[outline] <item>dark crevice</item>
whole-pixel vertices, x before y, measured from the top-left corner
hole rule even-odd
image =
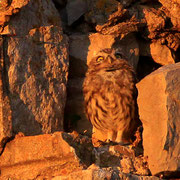
[[[3,52],[3,58],[2,56],[3,61],[3,65],[2,74],[3,78],[2,76],[3,86],[3,92],[8,95],[10,94],[9,87],[9,83],[8,72],[7,68],[9,64],[9,58],[7,54],[7,50],[8,44],[7,37],[5,36],[3,36],[3,41],[2,48],[3,46],[3,50],[2,54]]]
[[[161,65],[155,62],[154,62],[152,58],[147,56],[140,56],[137,68],[137,76],[138,80],[140,80],[146,76],[160,67],[161,67]]]
[[[14,140],[15,136],[11,136],[13,137],[5,137],[1,140],[0,144],[1,142],[0,147],[0,157],[2,155],[5,149],[7,143],[13,140]]]

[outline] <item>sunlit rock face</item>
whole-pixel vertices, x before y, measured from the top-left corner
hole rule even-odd
[[[2,49],[3,47],[4,76],[3,87],[4,85],[9,101],[9,111],[12,111],[11,116],[11,125],[10,129],[13,133],[22,132],[27,135],[32,135],[52,132],[63,129],[63,123],[64,109],[66,98],[66,87],[68,72],[68,46],[67,37],[63,34],[59,15],[53,3],[49,1],[28,1],[13,18],[10,18],[9,24],[4,24],[3,38]],[[10,6],[14,7],[17,3],[22,4],[26,2],[14,2],[14,0]]]
[[[179,169],[180,165],[180,161],[178,158],[180,151],[180,140],[179,142],[180,130],[179,126],[180,120],[180,63],[176,63],[178,64],[168,65],[160,68],[149,75],[139,82],[137,86],[139,91],[138,102],[140,118],[143,124],[143,139],[144,155],[149,157],[148,158],[149,167],[153,175],[158,174],[162,174],[166,175],[171,174],[176,174]]]

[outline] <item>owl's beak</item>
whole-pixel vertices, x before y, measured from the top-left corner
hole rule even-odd
[[[110,64],[113,62],[113,58],[109,56],[108,55],[107,59]]]

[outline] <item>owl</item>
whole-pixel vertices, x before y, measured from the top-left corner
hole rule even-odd
[[[107,141],[116,142],[122,144],[131,143],[135,132],[140,123],[138,115],[137,99],[136,78],[135,73],[133,69],[128,63],[127,58],[123,55],[122,50],[114,49],[104,49],[96,53],[96,54],[91,60],[88,66],[85,79],[83,85],[83,90],[85,106],[87,116],[94,128],[98,129],[101,132],[107,134]]]

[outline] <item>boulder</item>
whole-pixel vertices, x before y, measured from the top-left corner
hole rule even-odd
[[[87,63],[88,65],[90,61],[94,54],[95,53],[103,49],[108,48],[122,48],[126,55],[130,65],[136,69],[137,67],[138,62],[139,58],[139,47],[136,37],[133,33],[131,33],[125,36],[119,37],[117,37],[113,35],[103,35],[99,33],[94,33],[89,36],[90,42],[89,50],[87,58]]]
[[[167,65],[160,68],[144,78],[137,85],[138,91],[139,93],[138,98],[138,102],[140,118],[143,124],[143,138],[144,156],[148,156],[148,162],[150,170],[153,175],[172,176],[179,177],[180,171],[180,158],[179,160],[180,149],[180,111],[180,62],[175,64]]]
[[[12,127],[11,131],[16,134],[20,131],[27,135],[32,135],[44,133],[49,133],[63,129],[63,115],[66,98],[66,87],[68,72],[68,44],[67,37],[63,34],[59,15],[52,2],[45,0],[44,2],[31,0],[21,9],[14,17],[10,19],[9,23],[5,23],[4,30],[0,33],[4,35],[3,42],[3,53],[4,69],[3,69],[6,79],[3,84],[3,87],[6,87],[7,94],[10,102],[10,106],[9,111],[12,111]],[[13,6],[15,1],[12,1]],[[24,2],[18,2],[20,4]]]
[[[87,2],[83,0],[68,0],[66,7],[68,20],[68,24],[69,26],[71,25],[83,15],[87,12],[88,8],[87,7]]]
[[[7,78],[7,76],[5,76],[5,68],[4,55],[3,46],[4,40],[3,42],[3,37],[0,36],[0,153],[2,149],[7,140],[12,136],[12,113],[10,105],[10,100],[8,96],[7,86],[5,85]]]
[[[14,14],[18,13],[20,9],[28,4],[29,0],[20,0],[22,1],[16,0],[11,1],[7,0],[2,0],[4,1],[0,1],[0,13],[1,11],[0,16],[0,34],[6,34],[8,30],[7,25],[7,24],[10,20],[13,14]]]
[[[2,155],[0,157],[0,164],[1,174],[0,179],[36,179],[43,178],[51,179],[55,176],[64,176],[74,172],[80,171],[91,163],[91,157],[92,145],[90,141],[86,138],[80,139],[80,143],[75,140],[76,136],[70,135],[66,133],[60,132],[56,132],[58,133],[35,136],[23,136],[21,132],[21,134],[16,135],[15,139],[7,143]],[[83,142],[84,148],[79,144]],[[79,158],[83,160],[80,162]]]
[[[148,38],[153,39],[157,36],[158,32],[159,31],[165,27],[166,19],[167,18],[163,13],[161,10],[153,8],[149,8],[148,6],[146,7],[147,6],[143,7],[144,18],[145,18],[147,25],[148,33],[148,35],[149,33]]]
[[[66,120],[66,130],[73,129],[81,133],[87,130],[89,135],[91,131],[91,123],[87,120],[84,109],[84,103],[82,89],[82,85],[86,71],[87,71],[87,67],[86,63],[88,64],[93,56],[94,52],[98,51],[105,48],[118,48],[120,47],[124,49],[129,59],[129,63],[136,69],[139,57],[139,48],[138,43],[134,34],[130,34],[121,39],[116,37],[112,35],[103,35],[99,33],[89,34],[74,34],[69,37],[70,41],[70,56],[69,77],[67,89],[68,93],[67,94],[68,98],[67,99],[65,114]]]
[[[178,30],[180,27],[180,17],[179,19],[180,13],[180,2],[176,0],[160,0],[158,1],[162,4],[164,12],[165,12],[168,17],[170,17],[170,19],[174,27],[174,28]]]
[[[108,178],[121,179],[134,178],[139,180],[142,179],[153,179],[153,177],[148,177],[149,173],[146,160],[141,156],[135,156],[137,149],[136,147],[115,145],[108,145],[97,148],[92,147],[91,139],[86,136],[79,135],[76,131],[70,134],[62,132],[55,132],[57,133],[34,136],[24,136],[21,132],[12,140],[7,143],[2,154],[1,153],[0,159],[1,179],[32,179],[36,180],[43,179],[52,179],[56,180],[61,179],[104,179]]]
[[[67,99],[65,111],[65,126],[67,131],[75,130],[76,131],[80,133],[85,133],[89,135],[91,135],[92,131],[92,126],[86,116],[84,106],[84,101],[82,89],[82,85],[84,80],[84,78],[77,78],[79,77],[71,79],[68,80],[67,89]]]
[[[106,179],[110,179],[114,180],[118,179],[125,180],[159,180],[159,178],[154,176],[140,176],[128,173],[124,173],[120,172],[116,169],[110,168],[101,168],[95,167],[92,165],[93,166],[87,169],[88,170],[83,170],[78,172],[72,173],[67,176],[57,176],[52,179],[53,180],[83,180],[81,179],[90,180],[98,180],[102,179],[102,180]]]
[[[173,56],[171,51],[169,47],[168,47],[164,44],[163,44],[159,41],[154,41],[150,43],[145,42],[143,41],[139,41],[140,47],[140,55],[143,56],[147,56],[151,58],[152,58],[152,60],[156,63],[160,64],[161,65],[174,64],[175,62],[175,57]]]
[[[164,65],[171,64],[175,63],[175,61],[173,57],[170,49],[165,45],[163,45],[158,42],[154,42],[150,44],[150,53],[154,61],[159,64]]]
[[[70,61],[69,74],[70,78],[73,77],[73,78],[78,77],[84,77],[87,70],[87,66],[86,66],[88,50],[90,44],[89,35],[90,34],[74,34],[69,36],[69,49]]]

